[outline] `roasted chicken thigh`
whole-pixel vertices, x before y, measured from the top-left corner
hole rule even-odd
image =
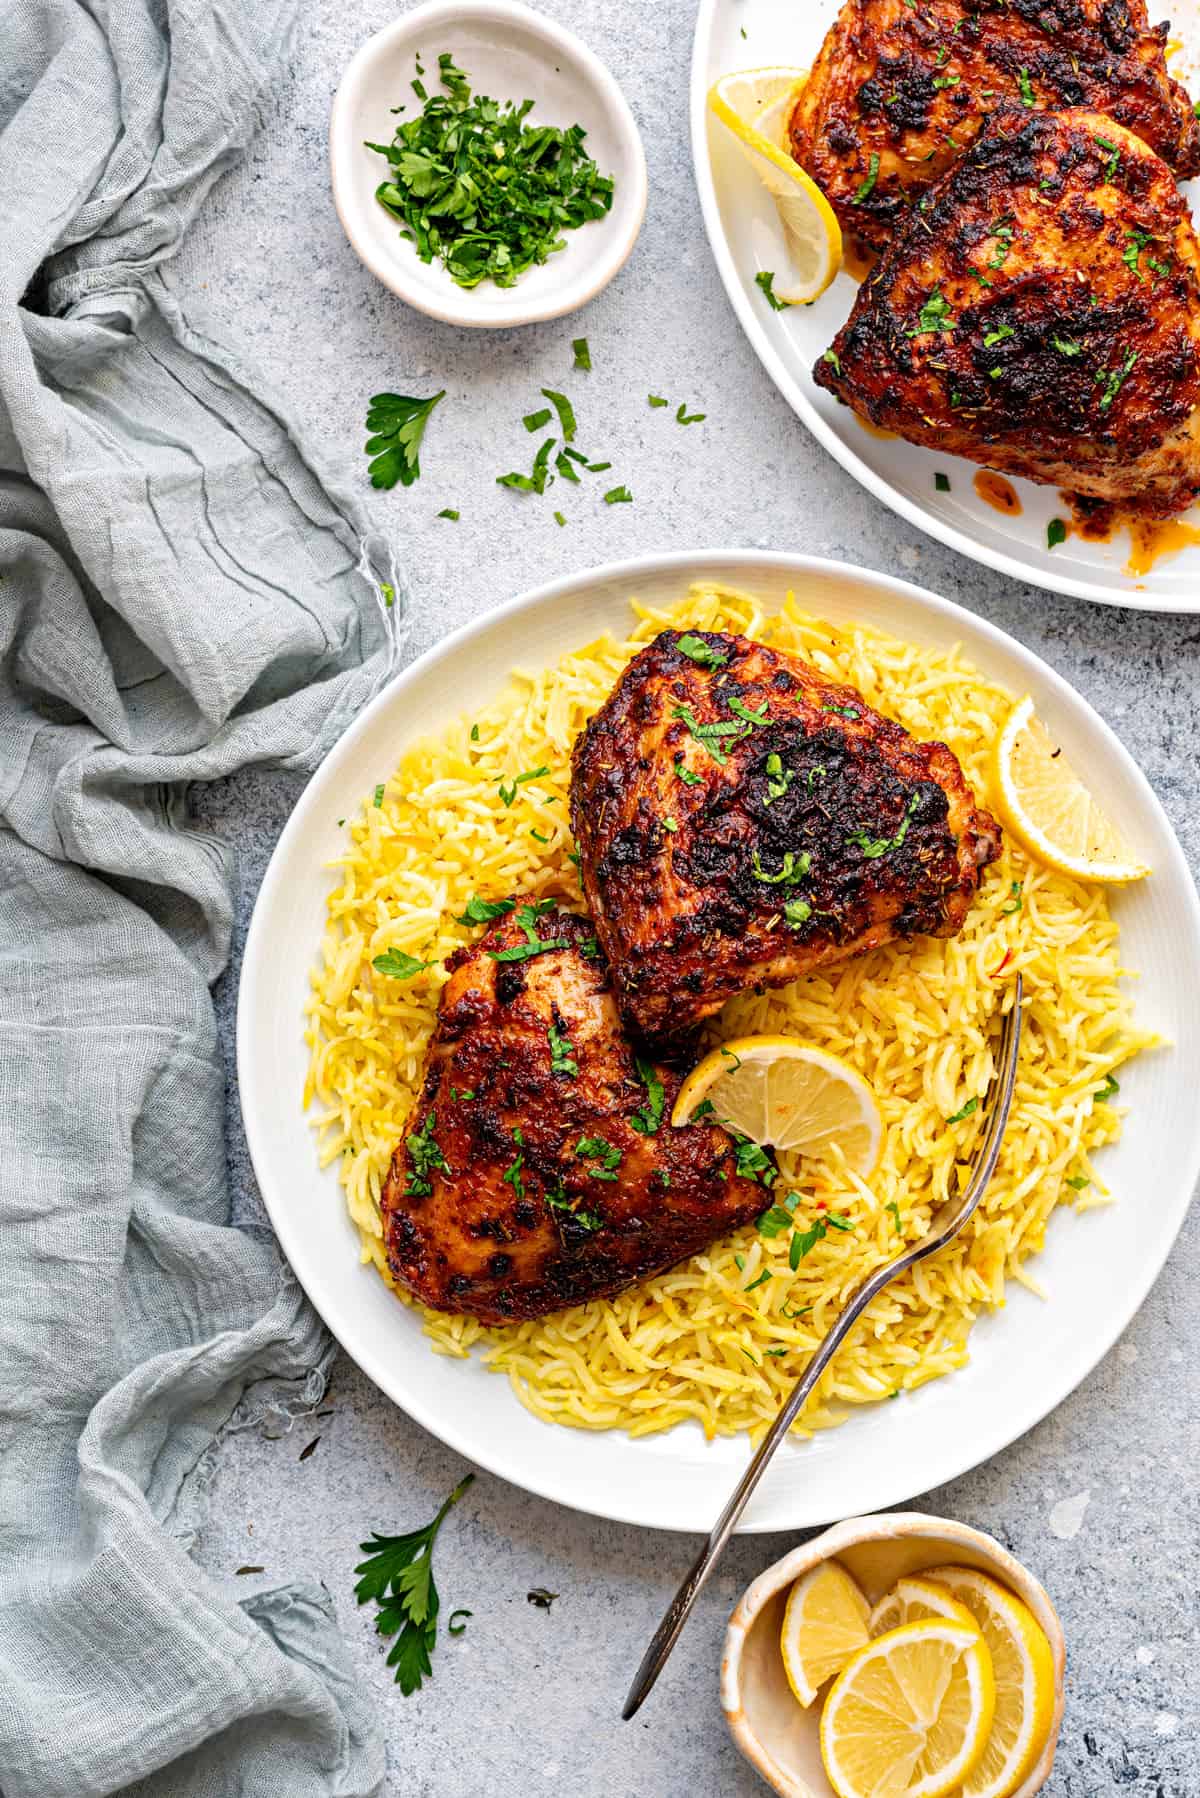
[[[1138,138],[1096,113],[1074,110],[1055,115],[1009,110],[997,115],[974,145],[913,211],[860,293],[849,318],[815,371],[815,378],[870,422],[918,443],[1101,500],[1131,503],[1151,516],[1184,509],[1200,491],[1200,252],[1187,208],[1165,163]]]
[[[765,1210],[774,1169],[764,1152],[709,1123],[672,1128],[668,1118],[682,1078],[672,1066],[636,1051],[622,1029],[604,959],[589,921],[547,903],[516,902],[476,943],[451,957],[420,1099],[395,1154],[381,1198],[388,1263],[396,1282],[429,1306],[496,1323],[524,1319],[619,1291],[638,1278],[667,1268]]]
[[[916,199],[971,145],[989,115],[1006,104],[1039,111],[1083,107],[1106,114],[1148,143],[1182,178],[1200,173],[1200,128],[1185,90],[1167,72],[1164,49],[1169,27],[1149,25],[1145,0],[918,0],[847,0],[828,35],[791,118],[792,153],[824,191],[847,230],[874,248],[883,248]]]
[[[659,1038],[688,1029],[747,986],[783,984],[827,962],[918,933],[951,936],[961,927],[984,867],[999,853],[999,828],[977,805],[954,756],[945,745],[921,743],[870,708],[853,688],[832,682],[800,658],[735,635],[665,631],[635,657],[575,745],[570,801],[585,893],[626,1015],[637,1031]]]

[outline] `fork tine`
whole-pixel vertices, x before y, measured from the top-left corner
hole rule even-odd
[[[988,1122],[972,1173],[964,1203],[970,1205],[982,1192],[993,1174],[1011,1109],[1019,1057],[1022,1020],[1023,979],[1019,973],[1015,981],[1013,1005],[1002,1023],[994,1076],[985,1099],[988,1113]]]

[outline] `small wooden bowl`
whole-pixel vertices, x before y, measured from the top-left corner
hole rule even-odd
[[[854,1576],[873,1606],[899,1578],[942,1564],[967,1565],[994,1576],[1023,1600],[1045,1632],[1053,1651],[1056,1689],[1051,1730],[1041,1758],[1013,1798],[1034,1798],[1050,1777],[1064,1708],[1065,1641],[1057,1613],[1041,1584],[991,1537],[955,1522],[912,1512],[854,1518],[836,1525],[767,1568],[746,1591],[732,1615],[726,1633],[721,1672],[721,1703],[735,1743],[765,1781],[784,1798],[836,1798],[823,1769],[819,1745],[820,1700],[806,1711],[793,1696],[784,1671],[780,1649],[780,1633],[787,1594],[794,1581],[821,1562],[835,1557]]]

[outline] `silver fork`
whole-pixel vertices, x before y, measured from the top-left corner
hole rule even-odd
[[[972,1216],[994,1172],[1011,1109],[1020,1046],[1023,981],[1017,976],[1012,1008],[1003,1021],[996,1058],[996,1072],[985,1100],[987,1125],[975,1157],[972,1174],[959,1196],[944,1203],[934,1215],[925,1236],[894,1260],[875,1271],[849,1299],[767,1432],[650,1642],[631,1687],[621,1714],[625,1721],[633,1717],[651,1691],[682,1630],[695,1601],[714,1568],[775,1451],[788,1432],[832,1358],[868,1305],[898,1276],[948,1245]]]

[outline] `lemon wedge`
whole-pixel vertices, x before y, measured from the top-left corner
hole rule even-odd
[[[986,1750],[995,1707],[995,1689],[989,1653],[980,1629],[955,1620],[931,1619],[906,1624],[871,1641],[848,1662],[831,1689],[821,1718],[820,1746],[827,1777],[840,1798],[944,1798],[968,1779]]]
[[[707,1098],[719,1120],[757,1143],[816,1157],[836,1143],[851,1170],[864,1179],[877,1167],[883,1136],[882,1120],[871,1088],[856,1070],[832,1053],[789,1037],[765,1035],[734,1039],[709,1052],[686,1079],[675,1102],[671,1123],[677,1127],[690,1121],[697,1107]]]
[[[842,233],[836,216],[821,190],[789,154],[788,126],[797,88],[807,79],[807,70],[774,67],[731,73],[719,79],[709,91],[708,103],[715,116],[734,133],[747,157],[777,204],[792,268],[787,272],[775,271],[774,296],[787,304],[811,304],[826,290],[838,272],[842,259]]]
[[[1125,884],[1144,878],[1151,870],[1139,860],[1037,720],[1032,698],[1026,697],[1013,707],[993,750],[993,781],[996,803],[1004,824],[1030,854],[1054,869],[1085,881]]]
[[[1022,1786],[1042,1752],[1051,1729],[1056,1695],[1054,1660],[1049,1641],[1026,1605],[1000,1583],[973,1569],[949,1566],[930,1570],[921,1583],[938,1584],[971,1613],[983,1633],[991,1657],[996,1695],[994,1720],[984,1754],[963,1784],[963,1798],[1009,1798]]]
[[[823,1683],[841,1671],[851,1657],[870,1641],[868,1601],[850,1575],[834,1560],[824,1561],[797,1581],[789,1593],[781,1631],[781,1650],[785,1672],[796,1699],[807,1708],[813,1704]]]
[[[877,1604],[870,1617],[870,1630],[873,1637],[910,1622],[930,1618],[941,1618],[964,1622],[972,1621],[971,1612],[952,1596],[948,1588],[931,1579],[921,1576],[909,1576],[899,1580],[894,1588]]]

